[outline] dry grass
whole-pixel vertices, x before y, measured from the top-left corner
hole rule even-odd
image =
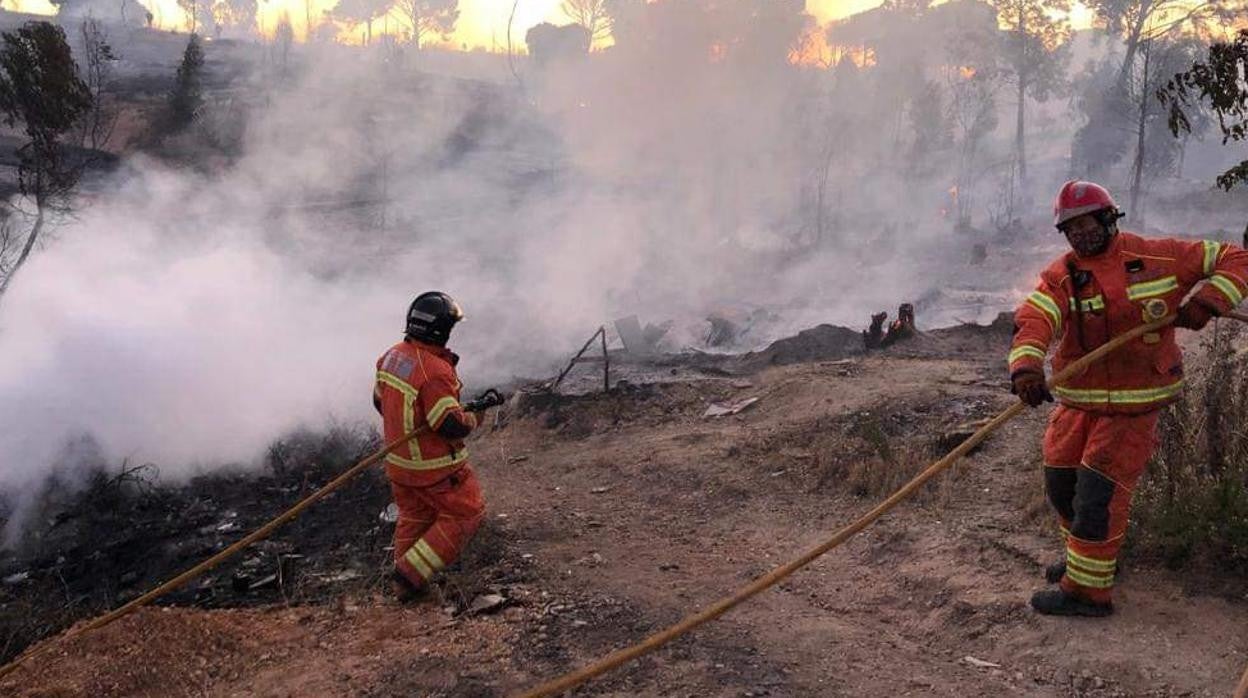
[[[1203,355],[1188,374],[1188,386],[1183,400],[1164,412],[1159,423],[1160,446],[1136,494],[1133,549],[1142,555],[1159,557],[1173,568],[1195,560],[1215,564],[1218,568],[1238,574],[1248,574],[1248,358],[1235,351],[1245,334],[1241,326],[1222,321],[1203,345]]]

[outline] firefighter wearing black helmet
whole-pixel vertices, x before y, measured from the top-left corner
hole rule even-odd
[[[400,601],[417,600],[428,590],[431,578],[455,559],[474,534],[484,514],[485,504],[477,479],[471,467],[464,440],[478,425],[478,414],[499,401],[495,392],[488,398],[464,404],[460,402],[461,385],[455,369],[459,357],[446,348],[453,328],[465,317],[459,305],[446,293],[436,291],[419,294],[408,308],[404,339],[392,347],[377,361],[373,400],[383,419],[385,443],[390,443],[416,430],[417,436],[386,456],[386,469],[399,515],[394,536],[395,567],[392,587]]]

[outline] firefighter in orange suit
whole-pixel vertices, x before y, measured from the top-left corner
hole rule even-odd
[[[396,596],[403,602],[415,601],[428,590],[431,577],[455,560],[476,531],[484,514],[485,505],[477,478],[469,464],[464,440],[478,425],[478,413],[502,401],[491,398],[460,404],[461,385],[455,369],[459,357],[445,347],[452,329],[464,316],[457,302],[442,292],[430,292],[419,295],[408,308],[405,338],[377,360],[373,403],[383,418],[385,443],[392,442],[419,428],[418,436],[386,455],[386,468],[398,514],[394,538],[395,568],[392,585]]]
[[[1132,491],[1154,449],[1159,409],[1179,398],[1183,385],[1182,355],[1175,341],[1175,326],[1198,331],[1213,317],[1237,307],[1248,290],[1248,252],[1224,242],[1148,239],[1117,229],[1120,213],[1108,191],[1093,183],[1072,181],[1062,186],[1055,204],[1055,223],[1073,249],[1044,269],[1039,284],[1016,312],[1014,337],[1008,359],[1013,392],[1032,408],[1054,398],[1046,386],[1044,367],[1050,344],[1059,342],[1052,363],[1055,372],[1110,340],[1136,327],[1177,312],[1175,324],[1136,339],[1054,390],[1060,403],[1050,417],[1043,444],[1047,496],[1056,511],[1066,550],[1064,560],[1047,568],[1046,577],[1061,588],[1036,592],[1030,601],[1037,612],[1054,615],[1106,616],[1114,612],[1111,597],[1119,551],[1126,531]],[[1203,281],[1203,286],[1184,302],[1190,291]]]

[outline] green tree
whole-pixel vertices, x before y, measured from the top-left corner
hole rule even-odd
[[[989,4],[997,11],[999,24],[1002,30],[1001,60],[998,64],[999,76],[1014,85],[1016,98],[1015,156],[1020,181],[1026,182],[1026,101],[1028,97],[1042,101],[1065,85],[1065,67],[1069,58],[1063,46],[1071,34],[1068,18],[1070,0],[989,0]]]
[[[217,0],[211,3],[210,10],[214,26],[218,29],[232,30],[244,34],[248,34],[254,31],[256,27],[258,12],[258,0]]]
[[[283,13],[276,27],[274,34],[274,50],[280,58],[280,71],[284,74],[289,70],[289,57],[294,41],[294,31],[288,14]]]
[[[927,81],[910,100],[907,111],[914,138],[912,145],[912,159],[917,162],[922,161],[929,155],[946,147],[950,139],[950,125],[946,116],[944,91],[940,83],[933,81]]]
[[[957,188],[957,221],[969,220],[971,213],[971,204],[974,199],[975,175],[978,170],[978,158],[983,141],[996,130],[999,125],[996,96],[1000,88],[1000,78],[991,67],[986,66],[974,71],[964,68],[947,70],[946,75],[949,97],[948,118],[953,128],[953,134],[958,156],[955,184]]]
[[[386,0],[339,0],[330,11],[330,15],[353,26],[365,24],[367,28],[366,43],[372,43],[372,22],[385,14],[387,7]]]
[[[184,130],[193,123],[203,105],[202,88],[202,77],[204,62],[202,44],[197,34],[191,34],[181,62],[176,73],[174,86],[169,95],[167,105],[167,128],[170,133],[177,133]]]
[[[610,0],[564,0],[560,7],[561,11],[570,21],[583,27],[589,31],[591,36],[591,42],[599,42],[605,40],[611,33],[612,18],[608,6]]]
[[[1153,97],[1169,75],[1192,63],[1202,46],[1199,41],[1176,31],[1142,42],[1137,53],[1137,64],[1129,77],[1127,88],[1134,140],[1135,156],[1132,163],[1128,211],[1138,224],[1143,222],[1145,205],[1144,190],[1148,180],[1162,173],[1174,170],[1182,144],[1169,136],[1158,126],[1164,115]]]
[[[111,46],[105,24],[93,18],[88,18],[81,24],[80,35],[82,54],[86,64],[82,66],[81,77],[92,96],[92,106],[79,125],[78,145],[97,150],[107,145],[119,116],[117,108],[111,104],[108,95],[111,87],[113,65],[118,59]]]
[[[19,190],[23,197],[35,203],[34,223],[23,241],[9,229],[0,242],[0,297],[4,294],[15,275],[26,262],[43,232],[48,214],[65,206],[81,175],[81,167],[67,159],[61,140],[90,110],[93,100],[89,88],[80,78],[63,30],[48,22],[28,22],[16,30],[0,34],[0,116],[9,127],[21,126],[28,140],[17,150]]]
[[[1072,143],[1072,162],[1083,176],[1101,177],[1129,151],[1127,140],[1137,131],[1135,108],[1138,104],[1131,95],[1133,75],[1141,69],[1140,51],[1147,42],[1175,31],[1195,32],[1204,35],[1223,23],[1232,21],[1238,8],[1242,12],[1243,0],[1089,0],[1085,3],[1093,10],[1099,24],[1108,35],[1123,42],[1124,52],[1112,75],[1103,75],[1090,89],[1083,106],[1087,121]]]
[[[1210,46],[1205,60],[1194,62],[1188,70],[1174,75],[1157,93],[1158,99],[1169,108],[1168,123],[1172,134],[1177,137],[1192,130],[1195,116],[1191,113],[1206,107],[1215,117],[1225,144],[1232,142],[1248,142],[1248,87],[1243,79],[1248,72],[1248,30],[1240,30],[1233,41],[1215,43]],[[1229,192],[1237,183],[1248,184],[1248,160],[1244,160],[1217,177],[1217,185]]]
[[[411,29],[411,39],[418,52],[423,45],[426,38],[435,34],[445,39],[452,33],[459,16],[458,0],[396,0],[393,6]]]

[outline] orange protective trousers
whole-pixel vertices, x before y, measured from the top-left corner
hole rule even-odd
[[[454,561],[477,530],[484,514],[485,504],[477,478],[470,465],[464,465],[443,479],[429,486],[412,486],[391,481],[392,493],[399,513],[394,535],[395,568],[417,587],[427,584],[431,577]]]
[[[1132,493],[1156,445],[1157,411],[1134,415],[1099,414],[1059,405],[1051,414],[1043,445],[1047,495],[1057,514],[1066,549],[1066,571],[1060,586],[1066,592],[1097,603],[1110,603],[1119,552],[1127,529]]]

